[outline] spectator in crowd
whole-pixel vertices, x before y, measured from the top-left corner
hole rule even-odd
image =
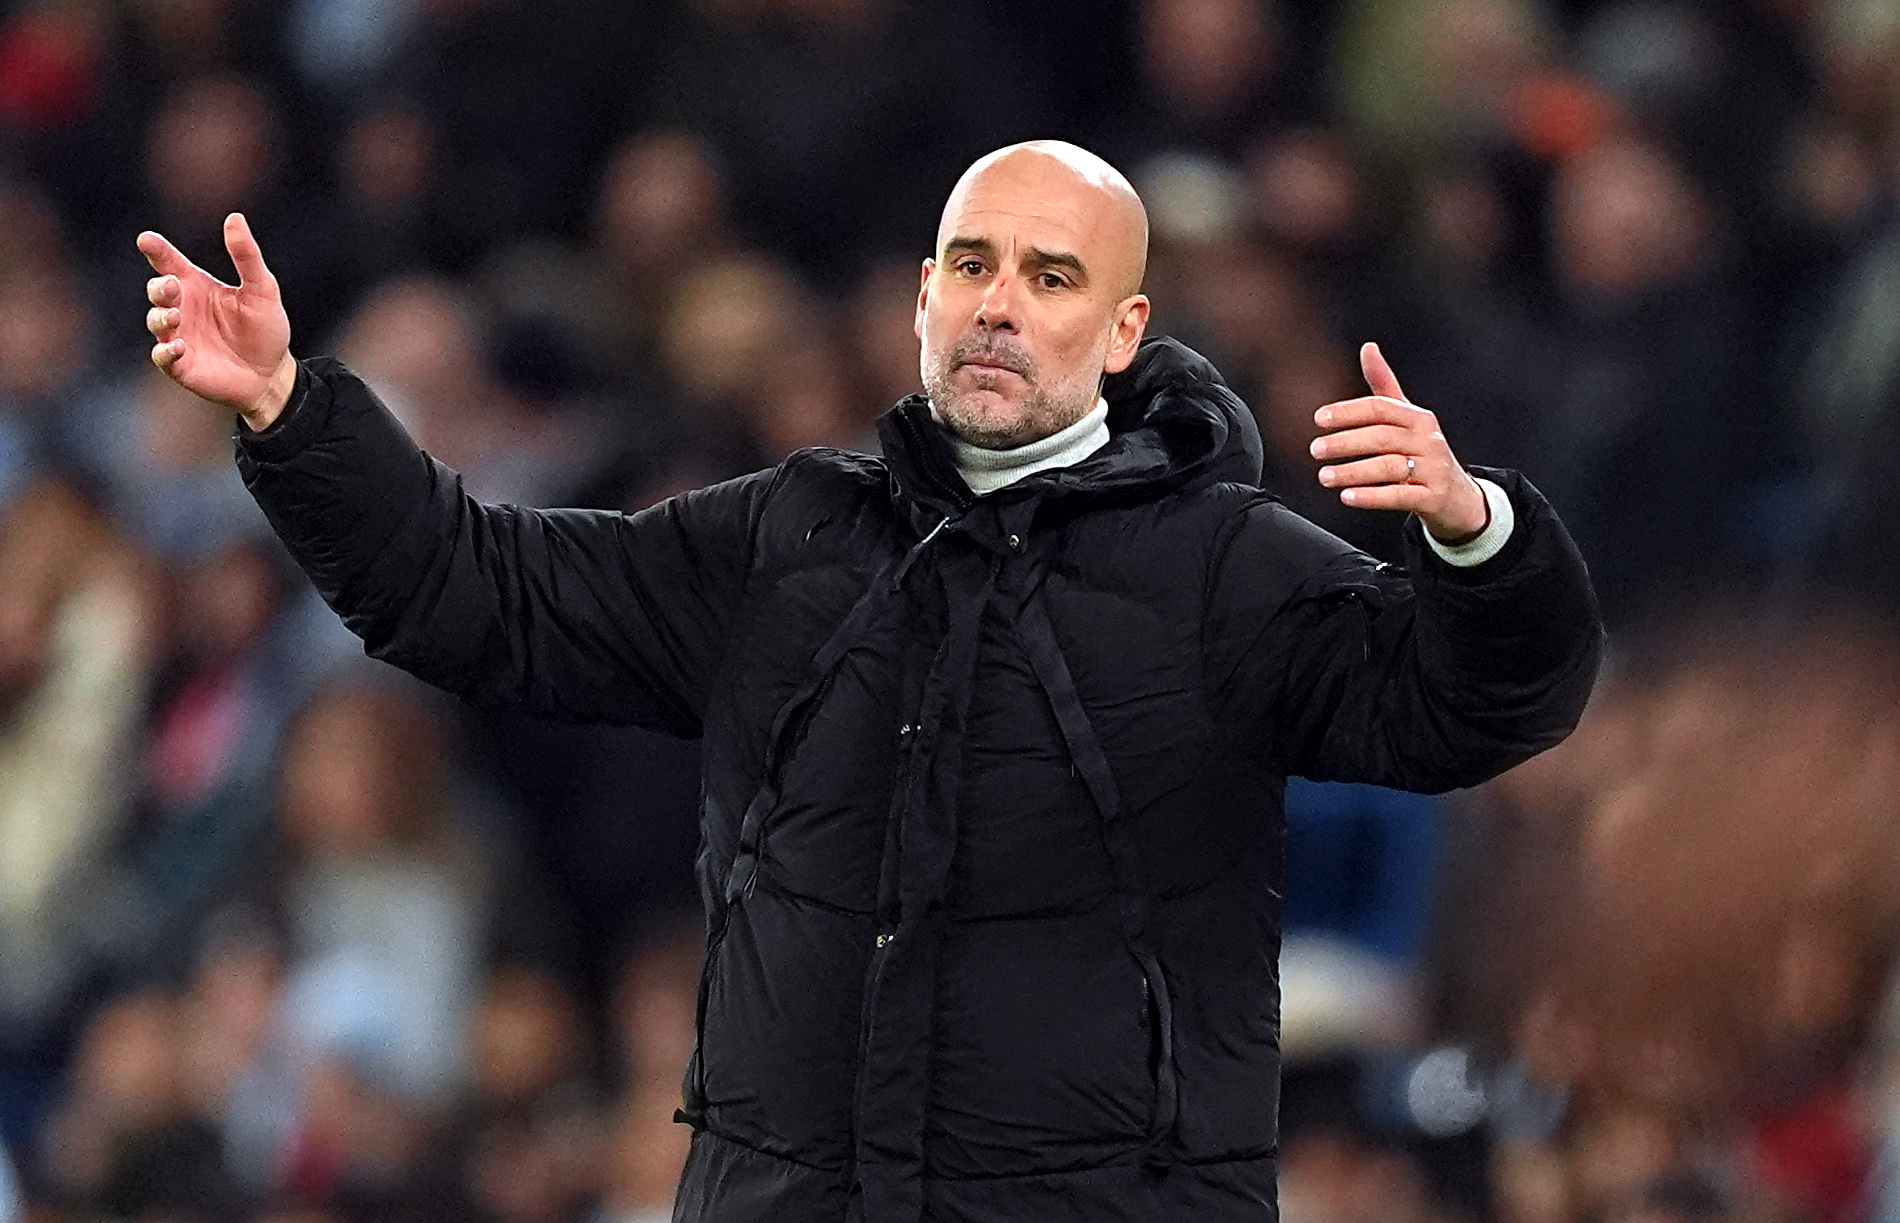
[[[334,214],[323,196],[296,179],[287,156],[291,144],[278,101],[255,80],[228,70],[177,81],[167,89],[152,115],[143,146],[143,211],[162,216],[182,232],[214,233],[225,211],[248,208],[263,223],[286,234],[286,256],[305,280],[294,296],[303,310],[299,323],[313,334],[327,334],[343,312]]]
[[[46,1127],[41,1170],[50,1197],[83,1217],[170,1218],[216,1223],[237,1205],[237,1194],[227,1175],[215,1128],[191,1109],[184,1082],[184,1028],[177,1001],[163,991],[149,990],[125,994],[98,1011],[82,1035],[69,1090]]]
[[[1610,615],[1624,624],[1672,592],[1690,592],[1711,577],[1711,566],[1733,555],[1732,529],[1749,476],[1746,299],[1734,274],[1726,221],[1677,159],[1652,142],[1615,138],[1562,162],[1551,184],[1552,238],[1559,308],[1550,346],[1543,354],[1549,388],[1528,423],[1531,448],[1520,461],[1569,513]]]
[[[1893,492],[1876,467],[1884,448],[1900,441],[1900,276],[1900,160],[1892,152],[1900,143],[1890,137],[1880,144],[1850,129],[1830,134],[1837,147],[1815,152],[1824,161],[1814,171],[1852,193],[1839,203],[1834,226],[1839,254],[1808,325],[1798,333],[1786,359],[1793,375],[1790,398],[1808,481],[1801,489],[1808,505],[1793,509],[1819,519],[1815,574],[1888,604],[1894,591],[1892,566],[1867,563],[1867,557],[1885,555],[1896,500]]]
[[[653,36],[669,27],[674,3],[620,8],[569,0],[425,0],[417,5],[417,19],[375,86],[414,100],[429,117],[440,139],[440,184],[457,214],[458,228],[488,249],[500,248],[539,232],[578,233],[584,228],[590,189],[602,157],[621,133],[614,125],[626,115],[629,102],[643,94],[661,44]]]
[[[0,276],[0,309],[6,312],[0,324],[0,481],[17,480],[37,467],[97,478],[100,456],[77,422],[102,394],[101,352],[92,307],[81,289],[77,269],[55,251]]]
[[[556,979],[523,964],[505,964],[490,972],[475,1008],[471,1030],[471,1080],[437,1155],[435,1176],[445,1181],[428,1217],[445,1220],[475,1218],[504,1223],[570,1223],[581,1218],[600,1196],[605,1128],[589,1037],[579,1002]]]
[[[496,377],[493,334],[474,299],[453,283],[437,277],[391,277],[366,297],[347,319],[338,337],[338,351],[361,368],[373,370],[389,386],[394,409],[434,452],[453,456],[470,485],[492,499],[517,503],[540,503],[566,486],[572,477],[562,467],[584,460],[585,453],[549,414],[536,411]]]
[[[284,978],[268,1043],[235,1089],[225,1115],[226,1141],[257,1189],[287,1191],[318,1202],[403,1201],[414,1193],[435,1112],[453,1098],[466,1073],[465,1036],[489,939],[492,873],[458,811],[436,715],[410,692],[359,681],[333,682],[318,691],[287,730],[278,789],[278,850],[256,900],[283,933]]]
[[[466,274],[482,253],[482,236],[471,231],[464,210],[444,181],[447,150],[434,116],[411,99],[392,94],[379,97],[353,111],[338,140],[335,159],[337,227],[333,257],[339,262],[339,298],[346,304],[359,300],[385,278],[399,275]]]
[[[62,1046],[99,971],[139,940],[130,914],[100,907],[103,868],[132,811],[127,775],[157,637],[157,609],[145,562],[71,483],[42,475],[16,493],[0,519],[0,704],[0,838],[7,846],[0,871],[0,1046],[9,1076],[0,1104],[14,1141],[33,1120]]]
[[[614,149],[605,164],[594,208],[592,238],[597,260],[584,260],[604,282],[584,324],[621,381],[635,382],[661,356],[655,345],[669,301],[688,272],[730,252],[736,242],[730,231],[727,179],[705,139],[685,128],[637,132]]]
[[[598,1223],[656,1223],[671,1216],[674,1193],[687,1156],[689,1134],[663,1123],[683,1102],[680,1089],[692,1052],[703,941],[696,924],[677,922],[659,925],[626,961],[612,1012],[622,1080],[627,1086],[610,1135],[604,1194]]]
[[[754,236],[791,259],[824,292],[842,291],[873,257],[908,249],[910,235],[928,229],[948,180],[944,167],[962,164],[988,147],[1034,134],[1030,73],[1018,65],[1017,50],[974,0],[924,5],[893,0],[731,0],[691,3],[656,78],[656,111],[667,121],[706,133],[732,175],[734,200]],[[944,72],[943,55],[955,47],[981,47],[955,75]],[[762,90],[773,104],[755,104]]]
[[[1143,0],[1139,5],[1139,72],[1101,118],[1094,142],[1140,177],[1152,155],[1183,152],[1209,154],[1231,164],[1238,163],[1249,144],[1267,134],[1311,118],[1315,105],[1303,68],[1288,46],[1286,6],[1277,0]]]
[[[182,964],[189,937],[241,882],[268,841],[272,807],[272,773],[282,734],[326,653],[299,627],[292,575],[273,540],[242,534],[207,540],[205,554],[172,561],[163,655],[153,677],[134,777],[136,824],[114,855],[115,881],[141,908],[152,961]]]

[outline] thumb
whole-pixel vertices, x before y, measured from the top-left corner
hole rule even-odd
[[[238,273],[241,288],[275,289],[275,280],[264,261],[261,250],[242,213],[233,212],[224,221],[224,236],[227,250]]]
[[[1410,403],[1408,398],[1376,343],[1368,342],[1361,347],[1360,354],[1361,368],[1370,389],[1377,395]]]

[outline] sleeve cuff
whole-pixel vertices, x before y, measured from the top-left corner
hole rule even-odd
[[[320,432],[328,414],[329,391],[307,360],[299,360],[295,384],[284,409],[274,421],[262,431],[253,432],[239,419],[234,421],[234,437],[239,453],[257,461],[275,462],[287,459],[302,449]]]
[[[1475,481],[1486,498],[1489,511],[1489,524],[1475,537],[1455,546],[1438,541],[1429,531],[1421,531],[1427,544],[1439,557],[1452,566],[1463,568],[1475,567],[1494,557],[1510,539],[1515,526],[1515,515],[1509,496],[1501,486],[1491,480],[1474,476]]]

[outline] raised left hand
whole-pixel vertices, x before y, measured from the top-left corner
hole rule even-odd
[[[232,212],[223,223],[226,246],[240,277],[238,285],[227,285],[193,263],[160,234],[145,230],[136,241],[156,274],[147,283],[147,327],[155,339],[150,358],[178,384],[209,401],[237,412],[254,432],[268,427],[284,409],[295,385],[298,367],[289,352],[290,326],[277,283],[244,216]]]
[[[1417,513],[1427,531],[1443,543],[1459,543],[1478,535],[1490,521],[1486,496],[1454,456],[1433,413],[1410,402],[1376,344],[1368,342],[1360,350],[1361,367],[1372,395],[1324,405],[1315,414],[1315,422],[1326,431],[1311,444],[1311,454],[1324,464],[1317,475],[1322,486],[1339,489],[1342,502],[1351,507]]]

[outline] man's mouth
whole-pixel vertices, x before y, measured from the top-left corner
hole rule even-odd
[[[1012,373],[1020,377],[1026,376],[1019,364],[1003,357],[987,354],[977,353],[966,355],[959,361],[959,365],[979,367],[985,369]]]

